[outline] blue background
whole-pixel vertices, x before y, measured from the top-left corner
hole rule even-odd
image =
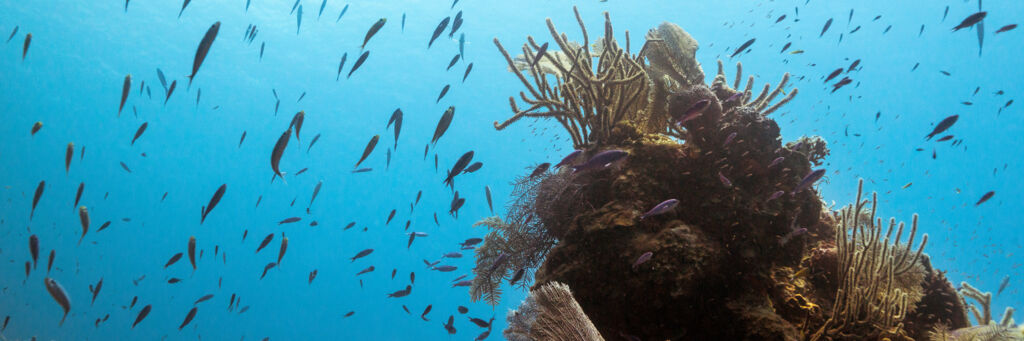
[[[994,293],[1003,277],[1011,276],[1009,288],[995,300],[993,311],[1020,304],[1021,202],[1021,104],[996,111],[1021,92],[1021,29],[993,36],[993,31],[1022,17],[1024,1],[986,1],[984,53],[979,57],[975,30],[949,30],[979,7],[976,1],[715,1],[460,1],[452,11],[448,1],[359,1],[335,24],[344,2],[331,0],[318,21],[319,0],[303,0],[303,25],[298,36],[291,1],[254,0],[247,13],[243,1],[194,0],[178,20],[179,1],[134,0],[127,10],[120,1],[4,1],[0,6],[0,33],[5,38],[18,25],[16,37],[0,47],[0,288],[0,316],[12,316],[6,339],[194,339],[199,335],[206,339],[450,339],[440,324],[455,313],[458,339],[471,339],[482,331],[455,311],[459,304],[469,308],[472,317],[497,319],[490,339],[500,339],[505,313],[526,295],[509,289],[498,308],[469,302],[467,288],[450,288],[451,278],[472,272],[472,253],[443,263],[460,267],[455,273],[430,272],[422,263],[458,249],[458,242],[487,232],[470,224],[488,215],[483,186],[492,187],[497,212],[508,198],[511,180],[539,162],[556,162],[573,148],[554,122],[521,122],[497,133],[491,123],[511,116],[507,98],[523,89],[491,42],[496,36],[513,52],[530,35],[547,42],[546,16],[575,41],[581,38],[570,7],[578,5],[594,40],[600,34],[604,11],[609,11],[619,40],[628,28],[636,50],[644,32],[665,20],[680,25],[702,44],[697,56],[710,83],[717,59],[725,59],[730,80],[736,60],[763,85],[790,71],[801,94],[774,115],[786,141],[817,133],[829,141],[828,177],[818,185],[826,201],[837,208],[852,201],[858,177],[881,195],[881,216],[907,220],[918,211],[933,263],[956,283],[965,280]],[[452,192],[440,184],[445,170],[469,149],[485,164],[479,172],[458,177],[456,187],[467,202],[457,220],[447,214]],[[288,182],[269,182],[268,154],[296,111],[306,111],[301,143],[292,140],[280,164]],[[444,33],[429,51],[426,44],[438,21],[464,10],[465,60],[445,71],[459,44]],[[42,284],[49,250],[57,253],[52,276],[66,288],[73,302],[68,321],[58,328],[61,312]],[[353,65],[367,29],[382,16],[389,21],[367,46],[371,56],[350,79],[335,80],[339,57],[348,52],[345,72]],[[222,21],[220,32],[190,91],[185,89],[196,47],[210,24]],[[959,147],[923,139],[935,123],[954,113],[961,117],[949,132],[965,142]],[[385,149],[395,142],[385,124],[396,107],[405,111],[404,128],[389,169],[385,169]],[[163,270],[169,256],[185,250],[190,235],[205,252],[194,275],[185,260]],[[422,151],[446,107],[457,106],[452,126],[424,161]],[[834,93],[821,80],[833,70],[859,59],[861,68],[849,74],[854,83]],[[74,194],[80,181],[86,184],[81,203],[91,212],[92,226],[82,245]],[[40,236],[40,266],[25,281],[24,270],[30,234]],[[350,174],[368,139],[380,133],[381,142],[364,165],[374,172]],[[228,184],[226,195],[201,226],[198,210],[221,184]],[[264,264],[275,261],[282,231],[290,238],[289,250],[281,265],[259,280]],[[165,107],[156,67],[180,85]],[[116,114],[124,75],[133,75],[133,87],[123,114]],[[181,332],[177,328],[197,297],[216,295],[199,306],[195,320]],[[411,295],[397,300],[384,296],[407,285],[410,270],[418,275]],[[40,179],[47,185],[33,220],[29,220],[32,195]],[[242,315],[225,310],[233,292],[251,309]],[[409,230],[430,233],[406,249],[405,220],[413,221]],[[61,171],[67,142],[77,146],[69,175]],[[141,306],[153,304],[151,315],[134,329],[129,328]],[[728,60],[735,46],[756,37],[750,52]],[[260,33],[251,45],[241,39],[248,24],[257,24]],[[94,305],[87,287],[102,278],[105,284]],[[266,250],[254,255],[255,246],[269,233],[278,234]],[[304,212],[317,181],[324,185],[308,216]],[[20,60],[25,32],[34,35],[26,60]],[[149,128],[133,147],[129,143],[142,121]],[[347,259],[366,247],[377,251],[353,263]],[[369,265],[377,267],[360,284],[354,274]],[[440,103],[432,103],[445,83],[453,87]],[[152,99],[137,92],[141,80],[154,91]],[[973,206],[985,191],[997,192],[988,203]],[[427,304],[433,305],[429,323],[417,318]],[[277,221],[294,216],[304,217],[300,223],[278,226]],[[275,116],[272,88],[281,96],[281,112]],[[212,256],[214,244],[227,254],[226,264]],[[423,189],[423,198],[412,214],[407,207]],[[473,73],[461,84],[466,62],[474,62]],[[817,37],[828,17],[835,20],[824,37]],[[45,125],[34,137],[28,133],[36,120]],[[305,150],[315,134],[323,135],[309,154]],[[94,328],[93,321],[110,313],[110,320]],[[434,151],[440,156],[440,172],[431,164]],[[399,212],[389,225],[383,224],[392,208]],[[136,294],[140,301],[131,311],[124,309]],[[307,275],[315,268],[320,274],[310,286]],[[106,231],[94,232],[106,220],[114,221]],[[258,57],[261,41],[267,46],[262,62]],[[400,28],[402,13],[408,14],[404,34]],[[183,278],[181,284],[166,284],[169,277]],[[787,41],[793,45],[785,54],[778,52]],[[341,230],[351,220],[357,228]],[[146,276],[136,287],[131,280]]]

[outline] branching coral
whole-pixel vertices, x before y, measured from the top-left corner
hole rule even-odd
[[[507,339],[517,341],[536,340],[599,341],[603,339],[598,331],[574,298],[568,286],[558,282],[551,282],[532,291],[517,311],[511,311],[507,316],[509,327],[503,332]]]
[[[557,238],[548,232],[541,219],[537,219],[535,204],[543,180],[549,177],[549,173],[533,176],[528,175],[520,177],[514,182],[513,199],[509,204],[509,209],[505,220],[495,217],[489,217],[478,222],[473,226],[487,226],[490,231],[485,237],[483,243],[476,251],[476,266],[473,271],[475,276],[470,289],[471,301],[476,301],[482,299],[492,305],[497,305],[500,301],[502,282],[521,269],[524,273],[517,285],[525,289],[530,282],[528,273],[540,265],[548,251],[555,245]]]
[[[999,322],[992,320],[991,309],[992,294],[988,292],[983,292],[965,282],[961,282],[960,296],[967,309],[974,317],[978,325],[957,329],[951,331],[941,325],[930,333],[929,338],[933,341],[941,340],[960,341],[988,340],[997,341],[1013,341],[1024,340],[1024,334],[1015,324],[1012,317],[1014,312],[1012,307],[1007,308]],[[974,300],[977,305],[965,302],[967,298]]]
[[[788,149],[802,153],[816,166],[821,166],[825,157],[827,157],[830,153],[825,140],[819,136],[813,136],[809,137],[805,136],[801,136],[797,141],[787,143],[786,146]]]
[[[644,119],[642,113],[647,104],[643,100],[647,98],[648,85],[643,67],[629,54],[627,33],[627,49],[622,49],[615,41],[609,15],[605,13],[603,46],[595,58],[589,46],[589,35],[576,7],[573,8],[585,41],[581,46],[568,41],[566,34],[559,34],[551,20],[547,18],[547,25],[554,41],[562,51],[555,53],[547,52],[540,56],[545,63],[537,62],[537,55],[542,48],[531,36],[523,47],[523,58],[517,64],[496,38],[494,42],[505,58],[511,69],[525,86],[530,95],[520,91],[520,99],[530,106],[522,110],[517,105],[514,97],[510,97],[510,103],[514,116],[504,122],[495,122],[495,129],[500,130],[524,117],[543,118],[554,118],[568,131],[575,147],[579,148],[593,143],[604,144],[617,123],[625,119],[635,121]],[[532,82],[527,79],[527,75],[532,78]]]
[[[742,64],[738,62],[734,83],[732,87],[729,86],[723,68],[723,64],[719,59],[718,64],[718,72],[712,84],[711,88],[722,101],[724,106],[731,105],[732,107],[743,106],[751,107],[760,112],[765,116],[769,115],[793,99],[799,91],[795,87],[781,100],[773,105],[769,106],[774,99],[782,92],[790,77],[789,73],[785,73],[776,88],[769,93],[771,89],[771,85],[766,83],[761,92],[757,97],[752,97],[754,76],[750,76],[743,91],[738,91],[741,83],[742,75]],[[742,93],[738,97],[729,102],[729,99],[738,93]]]
[[[891,218],[882,240],[883,223],[881,219],[875,220],[877,205],[877,193],[872,193],[871,208],[866,222],[862,220],[865,202],[861,201],[863,185],[863,179],[858,184],[857,200],[841,212],[841,221],[835,228],[838,260],[837,281],[839,285],[831,316],[810,340],[818,340],[828,335],[834,335],[860,327],[867,327],[889,335],[898,335],[903,326],[901,321],[915,302],[910,302],[911,290],[920,290],[920,282],[901,285],[899,278],[920,270],[919,261],[927,241],[927,233],[914,253],[911,249],[917,229],[917,214],[914,215],[906,248],[899,247],[904,228],[903,222],[898,224]],[[893,231],[897,227],[895,241],[890,244]]]

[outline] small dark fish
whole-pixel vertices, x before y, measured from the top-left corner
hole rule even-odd
[[[925,28],[925,26],[923,23],[920,27],[918,37],[920,37],[922,35]]]
[[[464,73],[464,75],[462,79],[463,84],[472,70],[473,66],[473,63],[469,63]]]
[[[288,245],[288,237],[284,236],[281,241],[281,245],[279,251],[278,260],[277,258],[277,262],[279,265],[281,261],[286,252]]]
[[[468,151],[462,155],[452,167],[443,183],[450,187],[454,187],[454,177],[463,171],[465,168],[471,162],[474,155],[474,151]]]
[[[352,263],[353,262],[357,259],[364,257],[372,253],[373,251],[373,249],[365,249],[356,254],[355,256],[351,258]]]
[[[784,20],[785,18],[786,20],[786,15],[784,14],[780,16],[775,22],[776,23],[778,23]]]
[[[529,178],[533,178],[537,176],[541,175],[547,172],[551,165],[551,164],[546,162],[540,164],[533,170],[529,176]]]
[[[466,167],[466,169],[462,172],[465,173],[472,173],[478,170],[483,166],[482,162],[476,162]]]
[[[459,54],[455,54],[457,55],[454,55],[446,69],[446,71],[450,70],[460,59],[460,55]]]
[[[1015,24],[1011,24],[1003,26],[994,32],[997,34],[1009,31],[1014,29],[1019,25]]]
[[[623,159],[629,155],[629,153],[621,150],[607,150],[599,153],[591,158],[581,165],[573,166],[573,174],[575,174],[584,171],[595,169],[602,169],[618,161]]]
[[[300,31],[301,27],[302,18],[303,12],[303,6],[299,5],[296,17],[297,28],[296,33],[298,35]]]
[[[344,53],[340,60],[338,68],[336,77],[336,81],[340,80],[340,74],[341,74],[347,59],[347,53],[348,52]]]
[[[212,294],[208,294],[201,297],[194,302],[194,305],[208,300],[213,298],[215,296]]]
[[[440,93],[437,98],[435,103],[439,103],[440,100],[446,95],[450,88],[450,84],[446,84],[442,89]]]
[[[23,45],[23,61],[26,57],[31,43],[32,37],[32,33],[27,33]],[[13,37],[13,32],[12,35]]]
[[[546,53],[547,48],[548,49],[549,44],[550,43],[546,42],[545,43],[541,45],[539,49],[538,49],[534,58],[530,65],[535,66],[541,59]]]
[[[964,19],[959,25],[955,26],[952,30],[955,31],[972,26],[983,20],[986,16],[988,12],[983,11],[972,14]]]
[[[428,50],[432,46],[433,42],[444,32],[447,26],[451,19],[450,17],[446,17],[436,27],[428,44]]]
[[[846,71],[846,73],[848,73],[854,70],[859,65],[861,60],[859,58],[852,63],[851,64]]]
[[[670,211],[678,205],[679,201],[676,199],[669,199],[660,203],[641,216],[640,219],[642,220],[649,217],[666,213]]]
[[[29,247],[31,258],[32,258],[33,268],[36,268],[38,258],[39,250],[39,241],[38,236],[34,234],[29,237]]]
[[[308,280],[308,284],[311,284],[318,274],[318,270],[316,269],[315,269],[309,273]]]
[[[178,261],[183,257],[183,253],[179,252],[172,256],[166,263],[164,267],[165,269],[170,266],[174,264]]]
[[[175,284],[180,282],[183,281],[179,278],[172,278],[168,279],[167,283],[171,284]]]
[[[150,312],[152,307],[150,306],[152,305],[147,305],[141,309],[131,328],[133,328],[142,321],[143,321]]]
[[[392,210],[391,210],[387,219],[386,220],[385,225],[388,225],[392,219],[393,219],[396,214],[397,211],[394,209]]]
[[[96,232],[102,231],[103,230],[110,226],[111,222],[112,221],[106,221],[105,223],[100,226],[100,228],[98,228]]]
[[[946,6],[943,14],[942,21],[944,21],[946,19],[949,12],[949,6]]]
[[[425,321],[429,321],[430,320],[426,318],[426,315],[431,311],[432,307],[432,305],[428,305],[424,310],[420,317],[421,319]]]
[[[256,250],[255,253],[257,253],[267,246],[272,240],[275,234],[271,233],[265,237]]]
[[[953,115],[944,119],[937,124],[933,131],[926,136],[926,140],[930,140],[934,136],[939,134],[945,131],[950,128],[954,124],[955,124],[958,119],[958,115]]]
[[[90,219],[88,211],[86,206],[79,206],[79,213],[80,221],[82,228],[82,234],[78,243],[80,245],[85,236],[88,231],[90,223]]]
[[[375,269],[375,267],[371,265],[371,266],[368,267],[358,272],[356,275],[357,276],[374,271]]]
[[[515,285],[518,281],[522,279],[525,274],[525,268],[521,268],[515,272],[509,282],[509,285]]]
[[[361,168],[351,171],[351,173],[363,173],[372,171],[372,168]]]
[[[836,91],[844,86],[852,83],[852,79],[848,77],[844,77],[844,78],[840,80],[840,81],[833,85],[833,88],[832,93],[836,92]]]
[[[349,6],[347,3],[343,8],[336,20],[336,23],[343,17],[349,7]]]
[[[833,21],[833,19],[831,18],[829,18],[824,25],[819,36],[820,37],[821,37],[827,32]]]
[[[824,83],[826,83],[841,74],[844,70],[843,68],[838,68],[829,74],[824,81]]]
[[[364,49],[369,40],[383,27],[387,20],[386,18],[381,18],[376,22],[374,23],[365,35],[363,44],[361,45],[361,49]]]
[[[488,328],[490,325],[490,323],[481,319],[477,318],[469,318],[470,321],[476,325],[482,328]]]
[[[286,149],[290,136],[291,132],[290,128],[281,135],[276,143],[274,148],[272,152],[271,161],[272,170],[274,171],[275,175],[283,179],[283,175],[279,169],[279,163],[285,149]]]
[[[955,136],[952,135],[947,135],[935,141],[938,142],[942,142],[950,140]]]
[[[458,30],[461,26],[463,22],[462,16],[463,12],[460,10],[456,15],[452,21],[452,26],[448,37],[451,38],[453,37],[454,33],[458,31]]]
[[[19,29],[20,26],[15,26],[15,27],[9,37],[6,42],[10,42],[17,33]]]
[[[993,197],[995,193],[994,191],[990,191],[986,193],[976,202],[975,206],[979,206],[981,204],[987,201]]]
[[[464,314],[468,313],[468,308],[467,308],[463,306],[458,306],[457,310],[458,310],[459,313]]]
[[[103,281],[102,277],[94,287],[92,291],[93,295],[92,296],[91,305],[94,304],[95,300],[97,297],[102,287]]]
[[[266,265],[260,277],[260,280],[262,280],[270,269],[274,268],[277,264],[272,262]]]
[[[386,126],[387,129],[393,124],[395,125],[394,132],[395,143],[394,147],[397,151],[397,144],[403,121],[404,115],[400,108],[397,108],[392,114]]]
[[[33,126],[31,130],[31,135],[33,135],[34,136],[43,126],[42,122],[37,121]]]
[[[365,148],[360,159],[353,168],[358,168],[361,163],[366,160],[366,159],[373,151],[379,140],[380,136],[375,134],[368,143]]]
[[[792,192],[794,195],[811,186],[825,175],[826,172],[825,169],[818,169],[813,171],[806,175],[794,189]]]
[[[33,197],[32,205],[30,213],[30,221],[34,215],[34,211],[43,193],[45,186],[45,181],[40,181],[40,183],[38,184]]]
[[[692,105],[684,112],[680,115],[672,117],[677,120],[678,120],[678,124],[684,124],[689,121],[697,118],[701,116],[704,110],[710,105],[710,101],[706,99],[695,102],[693,105]],[[737,95],[741,96],[743,94],[739,91],[738,93],[725,100],[727,102],[738,99]]]
[[[173,80],[170,86],[167,91],[164,105],[166,105],[174,91],[176,87],[176,80]]]
[[[51,271],[53,263],[55,259],[55,250],[51,250],[51,251],[48,258],[47,269],[47,275]]]
[[[122,111],[127,99],[131,89],[131,76],[129,73],[125,78],[123,83],[122,94],[119,108],[118,115],[119,117]]]
[[[746,50],[749,47],[756,41],[756,38],[752,38],[739,46],[730,57],[731,58],[732,58]]]
[[[300,133],[304,120],[304,115],[305,117],[304,111],[298,111],[293,117],[290,123],[288,130],[291,130],[294,126],[295,130],[295,134],[297,141],[300,141]],[[303,93],[303,97],[304,95],[306,93]]]
[[[189,259],[194,271],[196,270],[196,264],[195,260],[196,240],[195,236],[191,236],[188,243],[188,248],[187,248]]]
[[[178,18],[180,19],[181,16],[183,12],[189,4],[192,1],[190,0],[184,0],[183,4],[179,13]]]
[[[997,297],[1005,290],[1009,283],[1010,277],[1008,274],[1007,276],[1005,276],[1001,282],[997,292]]]
[[[265,42],[262,42],[260,48],[259,56],[259,60],[261,61],[264,54],[265,46]]]
[[[186,77],[189,79],[189,88],[191,83],[207,55],[218,33],[221,23],[218,21],[211,26],[205,34],[198,47],[194,59],[192,70],[192,74]],[[187,6],[188,0],[186,0],[186,4]],[[184,10],[184,6],[182,10]]]
[[[66,175],[69,171],[69,169],[72,158],[73,158],[74,148],[73,141],[68,143],[65,155],[65,159]]]
[[[860,30],[861,28],[861,26],[859,25],[854,28],[854,29],[849,32],[849,34],[852,34]]]
[[[454,106],[449,106],[443,114],[437,125],[432,139],[430,144],[436,144],[437,141],[442,137],[449,127],[453,119],[455,109]]]
[[[181,330],[190,323],[195,316],[197,312],[197,307],[193,307],[188,313],[183,321],[179,327],[179,331]]]
[[[297,222],[301,220],[301,218],[297,217],[290,217],[283,220],[279,221],[279,225],[290,223],[294,223]]]
[[[131,142],[131,145],[134,145],[135,141],[143,134],[148,126],[148,122],[143,122],[137,130]]]
[[[369,51],[364,51],[359,57],[354,64],[347,76],[347,78],[350,78],[353,73],[364,63],[367,58],[369,54]]]
[[[644,253],[635,260],[632,266],[632,270],[636,271],[639,266],[645,263],[651,259],[653,255],[653,253],[649,251]]]
[[[412,287],[411,285],[407,285],[405,289],[396,291],[392,293],[387,294],[387,297],[394,298],[398,298],[408,296],[411,292]]]
[[[70,300],[64,288],[55,280],[47,276],[44,280],[45,287],[51,296],[62,308],[64,312],[60,325],[62,325],[67,316],[70,309]]]
[[[201,218],[201,225],[204,221],[210,211],[217,205],[225,193],[226,191],[226,184],[222,184],[216,191],[211,198],[208,203],[205,207],[207,207],[202,211]]]
[[[892,27],[892,25],[887,26],[884,30],[883,33],[884,34],[890,31]]]

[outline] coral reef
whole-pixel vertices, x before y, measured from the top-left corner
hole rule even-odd
[[[504,331],[504,336],[509,340],[515,341],[522,340],[598,341],[604,340],[574,298],[571,291],[567,285],[557,282],[551,282],[533,290],[518,310],[510,311],[508,315],[509,328]]]
[[[942,334],[959,335],[969,327],[963,301],[941,271],[933,270],[925,252],[926,234],[916,244],[917,215],[909,226],[877,218],[877,195],[862,201],[863,188],[859,186],[856,201],[839,213],[827,209],[812,184],[826,174],[819,167],[830,152],[823,138],[812,136],[783,144],[777,123],[768,116],[793,99],[798,90],[787,88],[788,74],[773,88],[769,83],[755,96],[752,76],[741,91],[742,65],[738,64],[734,82],[730,86],[720,63],[712,85],[703,84],[704,74],[695,58],[698,42],[675,24],[664,23],[648,32],[640,52],[631,55],[628,31],[624,49],[613,38],[609,16],[605,14],[605,35],[591,44],[582,20],[576,12],[584,43],[569,42],[548,19],[547,25],[560,51],[546,50],[529,37],[521,56],[514,58],[495,40],[496,45],[527,90],[519,98],[531,107],[519,111],[514,97],[510,99],[514,117],[494,126],[500,130],[522,118],[555,118],[569,133],[581,154],[567,166],[581,165],[596,155],[613,150],[627,157],[601,167],[561,167],[517,179],[505,220],[492,217],[478,223],[491,229],[478,253],[471,298],[496,303],[504,280],[524,274],[517,286],[532,289],[530,297],[510,317],[505,336],[514,340],[560,339],[554,334],[539,334],[538,325],[571,325],[574,331],[594,329],[603,339],[664,340],[919,340]],[[648,217],[643,213],[673,198],[674,208]],[[553,320],[542,320],[543,311],[560,311]],[[558,289],[561,299],[540,299]],[[580,336],[572,340],[600,339]]]

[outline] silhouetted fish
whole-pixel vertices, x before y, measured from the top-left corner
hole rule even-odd
[[[125,78],[123,83],[122,94],[119,108],[118,115],[119,117],[121,113],[128,97],[129,93],[131,89],[131,76],[129,73]]]
[[[372,153],[379,140],[380,136],[378,135],[374,135],[365,147],[361,157],[358,161],[353,168],[358,168],[361,163]]]
[[[60,325],[62,325],[67,316],[70,309],[70,300],[64,288],[55,280],[47,276],[44,280],[45,287],[51,296],[62,308],[64,312]]]
[[[369,51],[364,51],[359,57],[354,64],[347,76],[347,78],[350,78],[353,73],[363,64],[368,57]]]
[[[375,22],[367,32],[364,38],[364,40],[361,46],[361,49],[364,49],[369,40],[383,27],[387,20],[386,18],[381,18],[376,22]]]
[[[443,33],[451,19],[450,17],[446,17],[436,27],[428,44],[428,50],[432,46],[433,42]]]
[[[186,77],[189,79],[189,88],[195,76],[206,57],[218,33],[221,23],[222,22],[216,21],[207,31],[201,41],[197,49],[194,59],[192,69],[192,74]],[[188,0],[186,0],[186,4],[187,6]]]
[[[730,54],[730,58],[734,57],[744,51],[755,42],[756,38],[753,38],[749,40],[740,45],[741,46],[737,48],[731,56]]]
[[[201,225],[205,220],[205,219],[210,211],[217,205],[223,196],[226,191],[226,184],[222,184],[215,192],[202,212],[201,217]]]
[[[433,136],[431,143],[434,144],[442,137],[449,127],[453,119],[455,107],[453,106],[449,106],[442,116],[438,123]]]
[[[974,13],[962,20],[963,21],[952,29],[953,31],[957,31],[964,28],[970,27],[974,25],[983,20],[986,16],[987,12],[983,11],[979,11],[981,12]]]

